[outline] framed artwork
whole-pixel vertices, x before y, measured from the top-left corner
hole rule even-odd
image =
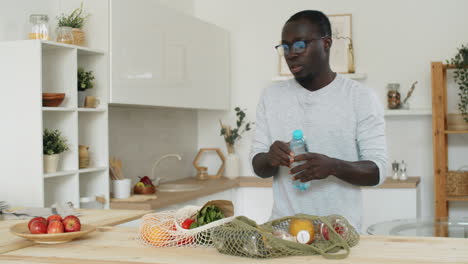
[[[354,69],[354,58],[349,56],[353,56],[353,49],[351,49],[351,55],[349,51],[348,51],[350,43],[352,45],[352,14],[336,14],[334,15],[327,15],[329,19],[331,24],[332,34],[332,38],[333,42],[332,47],[330,51],[330,66],[333,71],[340,73],[349,73],[349,67],[348,65],[351,61]],[[278,76],[292,76],[284,57],[282,56],[278,56]]]
[[[330,52],[330,66],[333,71],[340,73],[348,73],[349,71],[348,63],[353,62],[355,59],[349,56],[353,56],[352,41],[352,14],[339,14],[337,15],[328,15],[331,24],[332,36],[333,43]],[[351,48],[350,52],[347,51],[351,43]]]

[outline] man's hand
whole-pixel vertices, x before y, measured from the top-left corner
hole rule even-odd
[[[293,180],[299,180],[303,182],[320,179],[324,179],[333,174],[334,170],[336,166],[336,160],[325,155],[320,154],[316,153],[306,153],[294,157],[294,162],[307,161],[303,164],[295,167],[290,170],[290,173],[293,174],[300,173],[293,177]]]
[[[270,166],[275,167],[281,166],[285,166],[290,167],[293,161],[293,153],[290,151],[289,147],[289,143],[287,143],[280,141],[275,141],[270,147],[270,148],[267,154],[267,160]]]

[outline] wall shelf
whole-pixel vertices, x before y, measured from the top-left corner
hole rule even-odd
[[[348,78],[355,80],[363,80],[367,78],[367,74],[365,73],[355,73],[351,74],[340,74]],[[293,76],[276,76],[272,78],[272,81],[279,81],[288,80],[293,78]]]
[[[78,108],[78,112],[106,112],[107,109],[103,108],[80,108],[82,107]]]
[[[76,111],[76,108],[62,107],[42,107],[43,112],[44,111],[48,111],[53,112],[51,111],[64,112],[71,112]]]
[[[390,109],[385,109],[385,111],[384,115],[387,116],[422,116],[426,115],[428,116],[432,115],[432,109],[430,108],[416,108],[412,109],[394,109],[396,110]]]
[[[445,130],[444,133],[447,134],[467,134],[468,132],[468,130]]]
[[[107,170],[108,167],[104,167],[104,166],[102,167],[89,168],[79,169],[78,173],[79,172],[81,174],[95,172],[103,171]]]
[[[60,171],[52,173],[46,173],[44,174],[44,178],[49,178],[65,176],[73,175],[74,174],[78,172],[75,170],[68,170],[66,171]]]
[[[64,49],[62,48],[69,49],[76,49],[78,53],[78,55],[104,55],[105,51],[97,49],[94,49],[86,47],[68,44],[60,43],[52,41],[40,40],[33,40],[35,41],[39,41],[43,44],[43,48],[46,52],[47,51],[58,49]]]

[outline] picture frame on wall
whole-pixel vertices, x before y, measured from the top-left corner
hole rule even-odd
[[[331,15],[327,15],[329,19],[331,24],[332,34],[332,38],[333,42],[332,47],[330,51],[330,66],[333,71],[340,73],[350,73],[350,64],[351,62],[354,69],[354,52],[352,48],[352,14],[333,14]],[[278,75],[281,76],[292,76],[292,75],[286,62],[284,56],[278,55]],[[351,51],[349,49],[351,43]]]
[[[330,52],[330,66],[333,71],[340,73],[349,73],[351,65],[348,63],[353,63],[352,68],[354,68],[354,51],[352,47],[352,14],[337,14],[335,15],[328,15],[331,24],[332,36],[333,43]]]

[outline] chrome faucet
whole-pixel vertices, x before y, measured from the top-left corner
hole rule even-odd
[[[154,172],[156,168],[157,168],[161,161],[169,157],[176,157],[179,161],[183,159],[182,158],[180,155],[176,154],[167,154],[163,156],[156,160],[152,168],[152,177],[155,177],[155,178],[151,180],[153,180],[155,185],[158,186],[161,179],[161,177],[156,177],[155,176]]]

